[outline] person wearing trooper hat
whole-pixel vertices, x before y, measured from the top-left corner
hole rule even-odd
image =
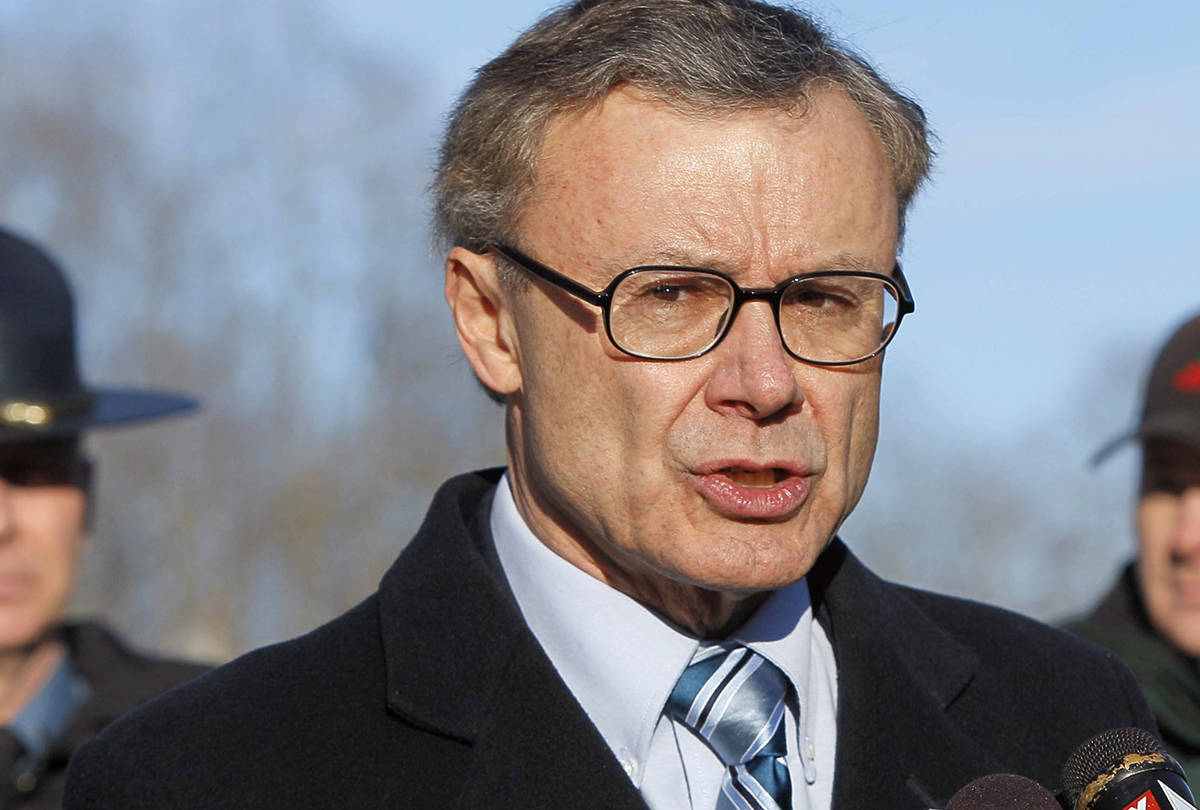
[[[1067,628],[1116,652],[1136,674],[1150,703],[1167,746],[1194,779],[1200,772],[1200,316],[1199,312],[1179,326],[1159,352],[1146,385],[1141,417],[1135,428],[1106,444],[1094,458],[1098,463],[1123,444],[1136,440],[1142,448],[1142,469],[1134,523],[1138,541],[1137,557],[1124,569],[1115,585],[1088,617],[1069,623]]]
[[[59,807],[67,763],[74,750],[115,718],[157,694],[205,671],[202,666],[146,657],[132,652],[110,631],[96,623],[68,623],[62,617],[89,528],[91,462],[82,452],[81,437],[88,429],[166,416],[194,408],[194,400],[158,392],[90,388],[82,382],[78,369],[72,297],[64,275],[49,256],[32,243],[0,229],[0,810]]]

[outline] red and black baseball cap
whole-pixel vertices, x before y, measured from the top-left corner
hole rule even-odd
[[[1181,442],[1190,446],[1200,448],[1200,314],[1190,318],[1175,331],[1159,353],[1147,382],[1140,421],[1134,430],[1116,437],[1101,448],[1093,458],[1093,463],[1099,463],[1125,442],[1130,440],[1165,439]]]

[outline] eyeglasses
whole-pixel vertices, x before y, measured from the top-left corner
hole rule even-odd
[[[794,276],[769,289],[746,289],[720,272],[699,268],[671,266],[639,266],[620,273],[601,291],[593,291],[553,269],[506,245],[494,244],[489,247],[524,270],[578,298],[602,309],[606,331],[613,345],[626,354],[648,360],[683,360],[697,357],[715,348],[729,331],[743,302],[765,301],[771,304],[783,345],[790,355],[807,363],[825,366],[852,365],[879,355],[895,335],[903,316],[914,311],[914,301],[898,261],[891,276],[862,271],[826,270]]]

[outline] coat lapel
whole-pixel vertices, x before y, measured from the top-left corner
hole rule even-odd
[[[646,810],[643,802],[600,735],[562,681],[523,620],[498,567],[493,561],[488,519],[491,494],[499,471],[457,477],[440,490],[420,531],[380,585],[380,609],[387,674],[389,710],[415,726],[470,744],[470,755],[458,764],[464,777],[458,807],[518,807],[529,810],[579,808]]]
[[[499,699],[476,741],[474,763],[459,805],[464,810],[483,807],[498,807],[597,810],[645,810],[646,805],[599,734],[535,641],[531,640],[515,642],[507,670],[500,679]]]
[[[962,785],[981,775],[1006,771],[1002,763],[959,728],[947,711],[967,691],[979,665],[976,655],[933,622],[906,597],[901,589],[874,576],[836,540],[809,576],[818,613],[834,647],[838,674],[838,733],[833,806],[839,810],[856,810],[863,807],[920,808],[941,807]]]

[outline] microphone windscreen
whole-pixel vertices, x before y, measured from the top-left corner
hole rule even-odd
[[[1073,806],[1086,787],[1099,776],[1117,768],[1129,753],[1144,754],[1165,752],[1162,745],[1152,734],[1140,728],[1130,727],[1113,729],[1098,734],[1081,744],[1064,763],[1062,777],[1065,791]]]
[[[1072,809],[1079,810],[1123,810],[1130,806],[1137,806],[1144,796],[1161,794],[1173,808],[1180,806],[1190,807],[1191,795],[1183,770],[1167,752],[1162,743],[1152,733],[1140,728],[1128,727],[1108,730],[1085,741],[1064,763],[1062,775],[1064,792]],[[1153,806],[1147,798],[1143,805]]]
[[[1016,774],[992,774],[975,779],[955,793],[946,806],[944,810],[1012,810],[1016,808],[1023,810],[1061,810],[1061,806],[1051,792],[1031,779]]]

